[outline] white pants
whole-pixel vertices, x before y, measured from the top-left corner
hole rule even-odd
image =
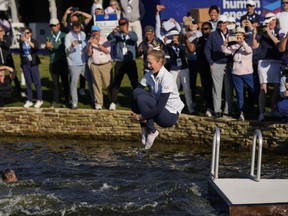
[[[182,84],[185,95],[186,104],[190,113],[193,112],[194,112],[193,105],[191,90],[190,85],[190,81],[189,70],[187,67],[186,69],[176,70],[170,70],[170,73],[173,75],[174,79],[176,82],[178,90],[179,90],[180,86],[180,84]]]
[[[130,31],[134,31],[137,35],[138,39],[137,42],[137,46],[139,46],[139,45],[142,41],[142,29],[141,22],[138,20],[134,22],[129,22],[129,25],[128,30]]]

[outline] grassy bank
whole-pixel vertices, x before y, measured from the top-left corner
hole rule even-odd
[[[40,67],[40,73],[42,86],[43,96],[44,103],[42,107],[48,107],[52,100],[52,80],[49,71],[49,56],[44,55],[40,55],[41,62]],[[125,76],[121,86],[120,91],[118,96],[119,100],[119,104],[116,109],[125,110],[130,110],[131,97],[130,96],[131,92],[131,88],[129,80],[127,76]],[[90,99],[87,82],[86,83],[86,96],[82,96],[78,95],[79,99],[78,108],[87,108],[91,109]],[[22,98],[18,96],[15,91],[14,97],[15,95],[15,100],[12,102],[5,105],[6,106],[23,106],[27,98]],[[18,79],[20,80],[21,78],[20,60],[19,55],[14,54],[13,56],[17,72]],[[143,68],[142,59],[136,59],[138,71],[139,80],[143,77]],[[104,105],[106,109],[109,107],[109,103],[107,95],[107,91],[105,88],[104,93]],[[33,94],[35,100],[36,97],[36,92],[34,87]],[[60,107],[61,104],[59,104],[55,107]],[[25,86],[22,86],[24,90],[25,90]],[[185,113],[188,110],[184,110]],[[14,81],[12,85],[14,86]],[[183,94],[182,92],[182,96],[184,96]]]

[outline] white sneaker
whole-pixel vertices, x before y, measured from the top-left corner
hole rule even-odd
[[[102,110],[102,106],[100,104],[96,104],[95,109],[98,110]]]
[[[259,116],[258,121],[262,122],[265,121],[265,118],[263,113],[260,113]]]
[[[157,130],[153,133],[151,133],[147,135],[147,137],[145,146],[145,150],[147,150],[151,148],[154,142],[154,141],[159,134],[159,133]]]
[[[144,146],[146,145],[147,133],[146,127],[141,127],[141,141]]]
[[[21,94],[21,97],[27,97],[26,93],[24,92],[19,93]]]
[[[34,104],[32,102],[27,100],[25,104],[23,106],[24,108],[28,108],[32,106]]]
[[[210,110],[207,110],[205,114],[205,117],[212,117],[212,112],[211,114]]]
[[[109,110],[116,110],[116,104],[112,102],[109,107]]]
[[[42,101],[38,100],[37,101],[34,106],[35,108],[39,108],[43,105],[43,101],[41,100]]]
[[[86,95],[85,90],[86,89],[81,88],[79,89],[79,93],[81,96],[85,96]]]
[[[238,121],[245,121],[245,118],[244,114],[240,114],[240,117],[239,115]]]

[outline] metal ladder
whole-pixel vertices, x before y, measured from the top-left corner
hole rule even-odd
[[[253,138],[252,153],[251,160],[251,164],[250,177],[254,180],[258,182],[260,181],[261,175],[261,169],[262,149],[262,135],[261,131],[257,129],[254,133]],[[217,127],[215,127],[214,132],[213,138],[212,153],[212,161],[211,166],[210,177],[213,179],[218,179],[219,160],[220,144],[220,129]],[[256,144],[258,140],[258,154],[257,169],[257,173],[256,177],[254,174],[255,164],[255,160]]]

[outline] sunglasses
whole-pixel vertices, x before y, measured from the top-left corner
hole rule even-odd
[[[51,27],[55,27],[57,25],[50,24],[52,25],[48,25]]]
[[[247,4],[246,7],[254,7],[254,5]]]
[[[23,32],[26,34],[30,34],[32,32]]]
[[[219,26],[221,24],[226,24],[226,22],[220,21],[218,22]]]
[[[206,30],[204,31],[206,31],[210,29],[209,27],[204,27],[206,28],[201,28],[202,31]]]
[[[281,3],[287,5],[288,3],[288,2],[283,2]]]

